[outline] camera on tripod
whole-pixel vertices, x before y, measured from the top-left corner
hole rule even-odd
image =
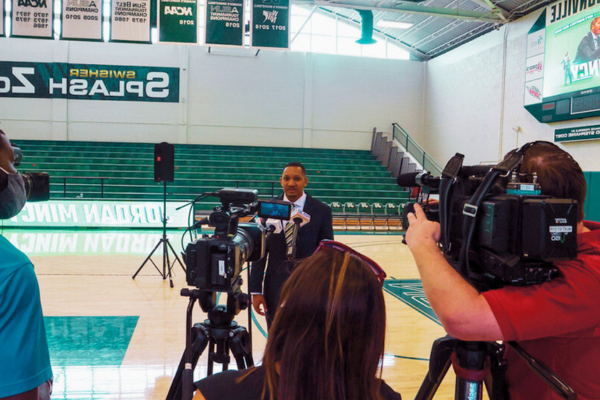
[[[511,285],[521,286],[546,282],[557,276],[559,271],[551,262],[572,259],[577,256],[577,201],[570,199],[561,199],[543,195],[536,174],[530,175],[517,173],[523,152],[514,154],[498,165],[462,167],[464,155],[457,153],[448,163],[439,179],[427,174],[411,174],[397,180],[401,186],[422,186],[439,193],[439,204],[422,206],[428,219],[439,221],[441,228],[441,247],[447,261],[480,291]],[[407,230],[406,215],[415,209],[410,203],[404,210],[403,222]]]
[[[225,188],[213,193],[205,193],[198,198],[212,196],[218,197],[221,203],[209,216],[196,223],[193,227],[208,225],[215,228],[212,236],[206,235],[188,244],[184,256],[187,284],[198,289],[182,289],[181,294],[189,298],[186,322],[186,347],[167,396],[167,400],[191,399],[193,371],[203,350],[209,345],[207,374],[211,376],[213,369],[213,362],[221,363],[226,371],[230,361],[229,350],[233,353],[238,369],[244,369],[254,365],[252,355],[251,336],[245,327],[240,326],[232,319],[242,310],[249,307],[249,295],[242,292],[241,288],[242,282],[241,273],[243,264],[248,261],[257,261],[264,257],[266,236],[271,231],[258,222],[239,222],[240,218],[256,214],[259,218],[289,220],[293,207],[292,203],[278,200],[258,201],[258,190],[235,188]],[[208,319],[201,323],[192,324],[192,308],[197,299],[203,311],[208,314]],[[217,295],[220,291],[227,293],[227,305],[217,305]],[[248,324],[252,320],[249,313]]]
[[[45,172],[23,172],[22,175],[25,186],[26,196],[28,202],[36,202],[49,200],[49,174]],[[14,155],[14,166],[17,167],[20,165],[23,155],[22,150],[18,147],[13,147]]]

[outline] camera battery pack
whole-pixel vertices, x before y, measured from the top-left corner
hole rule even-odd
[[[524,258],[551,261],[568,260],[577,257],[577,217],[578,211],[577,202],[573,200],[549,198],[544,199],[532,198],[523,200],[522,215],[522,254]]]

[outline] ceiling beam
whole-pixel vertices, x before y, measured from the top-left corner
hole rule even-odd
[[[407,13],[431,15],[439,17],[448,18],[470,20],[489,23],[505,23],[505,20],[497,15],[492,9],[488,12],[480,12],[439,7],[434,7],[422,6],[412,3],[403,2],[390,7],[384,7],[370,6],[365,1],[357,0],[332,1],[314,0],[292,0],[293,3],[307,5],[311,6],[316,5],[320,7],[334,7],[381,11],[401,13]]]

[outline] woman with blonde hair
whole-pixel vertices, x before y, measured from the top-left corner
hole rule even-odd
[[[262,365],[245,371],[227,371],[196,382],[197,391],[194,400],[399,400],[402,397],[380,379],[381,373],[379,365],[384,353],[386,314],[382,288],[385,272],[373,261],[342,243],[324,240],[312,256],[301,261],[283,287],[280,299],[280,308],[270,329]]]

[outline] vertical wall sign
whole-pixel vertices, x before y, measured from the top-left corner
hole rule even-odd
[[[12,0],[11,19],[11,36],[15,37],[38,38],[53,39],[54,4],[53,0]]]
[[[230,46],[243,46],[244,34],[244,0],[207,0],[205,4],[206,5],[205,24],[205,45]]]
[[[150,34],[151,30],[150,19],[150,14],[151,0],[111,0],[110,42],[128,42],[151,43]]]
[[[4,37],[5,35],[5,30],[4,25],[5,17],[4,0],[0,0],[0,37]]]
[[[252,7],[251,34],[251,47],[281,49],[289,49],[289,0],[253,0]]]
[[[102,0],[63,0],[62,4],[61,25],[62,23],[61,39],[102,41]]]
[[[198,44],[198,23],[197,0],[159,0],[158,5],[158,21],[159,41],[171,43]]]

